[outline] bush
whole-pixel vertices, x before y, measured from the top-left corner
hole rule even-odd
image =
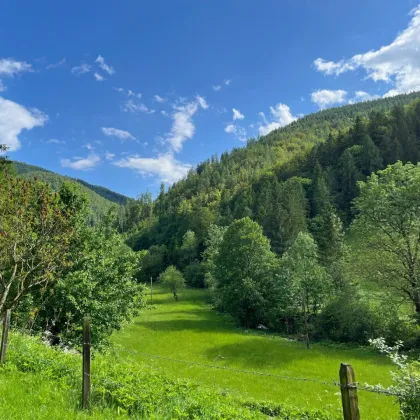
[[[183,271],[184,276],[186,281],[189,286],[199,288],[205,288],[205,280],[206,268],[205,264],[201,263],[197,261],[194,261],[186,267]]]
[[[381,330],[379,316],[372,311],[367,303],[363,302],[357,294],[351,292],[341,294],[326,306],[316,320],[315,325],[315,337],[319,339],[325,339],[340,342],[350,342],[366,344],[368,340]]]
[[[392,347],[386,345],[384,337],[372,340],[368,340],[373,347],[389,357],[396,366],[398,370],[391,372],[394,385],[386,389],[379,385],[369,387],[373,390],[380,391],[385,390],[395,394],[400,405],[400,409],[401,419],[406,420],[420,420],[420,360],[409,362],[408,357],[399,353],[399,351],[403,346],[402,341],[398,342]]]

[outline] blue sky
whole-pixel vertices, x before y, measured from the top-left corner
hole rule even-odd
[[[135,0],[91,2],[75,0],[71,2],[5,0],[2,4],[0,37],[0,143],[9,144],[9,157],[109,188],[130,196],[148,190],[155,193],[162,181],[169,184],[185,175],[190,167],[214,154],[246,145],[244,141],[286,124],[303,115],[328,107],[420,89],[420,11],[417,0],[357,0],[351,1],[321,0],[163,0],[145,1]]]

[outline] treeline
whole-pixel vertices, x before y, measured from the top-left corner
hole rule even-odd
[[[367,273],[366,262],[352,254],[348,262],[350,251],[346,244],[345,233],[360,210],[352,204],[359,195],[360,182],[371,181],[371,175],[398,161],[417,163],[420,158],[420,102],[411,100],[419,94],[414,94],[326,111],[305,118],[258,141],[251,141],[247,148],[235,150],[230,154],[223,154],[220,159],[214,156],[165,193],[163,185],[159,197],[154,202],[145,194],[124,210],[132,216],[119,226],[128,236],[127,243],[135,250],[148,250],[143,262],[140,279],[156,278],[170,265],[177,266],[191,286],[217,288],[222,287],[224,293],[214,293],[220,307],[227,309],[223,297],[229,294],[221,285],[228,281],[227,273],[218,277],[214,274],[220,269],[217,258],[209,257],[213,248],[217,254],[225,231],[235,225],[236,221],[251,220],[261,227],[261,234],[268,238],[269,250],[278,260],[291,259],[290,254],[308,253],[315,271],[322,274],[316,302],[306,302],[292,317],[277,314],[269,318],[257,317],[251,322],[236,314],[241,323],[254,326],[256,322],[264,322],[272,327],[295,333],[301,331],[306,316],[312,330],[323,316],[317,335],[342,341],[365,341],[371,332],[387,330],[388,337],[415,339],[405,329],[409,322],[400,327],[398,311],[388,313],[387,325],[380,325],[371,304],[361,295],[366,295],[361,287],[352,290],[351,298],[345,298],[343,293],[359,279],[358,271]],[[403,257],[418,252],[410,225],[409,245],[402,253],[401,259],[394,263],[399,267],[387,267],[394,275],[396,285],[382,273],[382,280],[373,273],[366,281],[375,280],[381,281],[380,290],[398,290],[398,297],[409,303],[416,313],[420,314],[420,302],[418,294],[417,266],[412,264],[410,270],[415,272],[414,276],[404,269]],[[334,316],[330,311],[335,311],[334,322],[360,314],[360,324],[351,332],[346,326],[325,328]],[[392,172],[396,177],[401,171],[408,180],[412,171],[395,167]],[[371,220],[371,228],[378,234],[382,227]],[[408,285],[402,286],[400,279],[409,276]],[[344,305],[349,309],[346,314],[337,314]],[[274,303],[262,305],[267,309],[274,308]],[[229,270],[234,270],[236,263],[232,259]],[[383,254],[378,249],[372,259]],[[268,265],[260,269],[271,273]],[[242,280],[255,278],[250,277],[243,273]],[[261,299],[258,294],[248,299]],[[372,260],[369,273],[374,272]],[[371,112],[364,115],[358,110]],[[395,209],[391,207],[389,211],[390,216]],[[248,306],[244,304],[241,309],[247,310]],[[240,290],[248,290],[243,284]],[[414,209],[413,222],[417,216]],[[286,289],[294,288],[289,284]]]
[[[74,347],[82,344],[81,328],[84,317],[89,316],[92,320],[92,337],[94,345],[100,347],[106,343],[113,330],[118,329],[144,306],[144,288],[135,278],[140,269],[142,253],[135,253],[125,244],[122,236],[115,230],[116,220],[116,207],[110,209],[92,225],[92,209],[85,190],[75,182],[63,182],[55,192],[49,184],[39,179],[25,179],[14,175],[10,161],[2,157],[0,161],[0,320],[7,309],[12,309],[12,321],[15,326],[31,333],[44,334],[51,343]]]
[[[60,175],[42,168],[20,162],[13,161],[12,164],[13,168],[9,168],[18,176],[28,180],[32,180],[36,179],[46,183],[55,191],[59,191],[64,182],[71,182],[80,184],[80,190],[88,196],[90,204],[92,210],[91,215],[91,223],[93,224],[97,223],[107,214],[111,207],[127,204],[130,199],[125,196],[112,191],[106,188],[90,184],[80,179],[75,179]]]

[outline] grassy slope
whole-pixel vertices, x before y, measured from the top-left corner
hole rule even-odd
[[[308,377],[332,382],[337,380],[340,361],[353,363],[358,382],[390,384],[389,371],[391,367],[386,359],[377,356],[364,350],[352,349],[338,349],[315,344],[308,352],[302,344],[271,336],[253,334],[237,328],[207,307],[205,303],[206,291],[188,290],[183,293],[177,304],[170,295],[158,289],[154,298],[156,309],[144,313],[131,325],[114,336],[115,343],[121,345],[120,354],[137,361],[146,363],[176,377],[189,378],[202,385],[215,387],[228,390],[232,395],[260,400],[270,400],[277,403],[284,403],[302,408],[318,408],[327,409],[333,413],[340,413],[340,401],[337,388],[308,382],[298,382],[205,368],[152,358],[140,355],[135,351],[186,360],[235,368],[296,377]],[[367,419],[387,419],[398,418],[398,411],[391,398],[360,391],[359,398],[362,418]]]

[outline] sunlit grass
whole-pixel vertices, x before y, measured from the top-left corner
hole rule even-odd
[[[66,389],[60,384],[56,382],[37,374],[17,372],[0,371],[0,420],[43,420],[47,419],[56,420],[65,420],[69,419],[86,420],[107,419],[111,420],[116,418],[116,411],[109,409],[95,409],[88,413],[81,411],[79,405],[79,393],[75,390],[70,388]]]
[[[120,356],[144,362],[173,376],[183,378],[189,378],[202,385],[215,387],[226,390],[239,397],[283,403],[301,408],[312,408],[325,409],[333,413],[341,414],[339,388],[332,385],[324,385],[307,382],[302,382],[194,366],[140,355],[135,351],[202,363],[287,376],[312,378],[332,383],[338,380],[338,372],[341,361],[353,364],[358,382],[363,383],[390,385],[389,371],[392,367],[386,359],[363,349],[344,349],[316,344],[307,350],[304,344],[288,340],[275,336],[256,334],[236,327],[206,305],[206,291],[196,290],[186,290],[176,303],[172,296],[158,288],[154,294],[155,308],[144,312],[129,327],[114,335],[113,340],[118,346]],[[393,403],[393,398],[360,391],[359,398],[362,419],[387,419],[398,418],[398,407]]]

